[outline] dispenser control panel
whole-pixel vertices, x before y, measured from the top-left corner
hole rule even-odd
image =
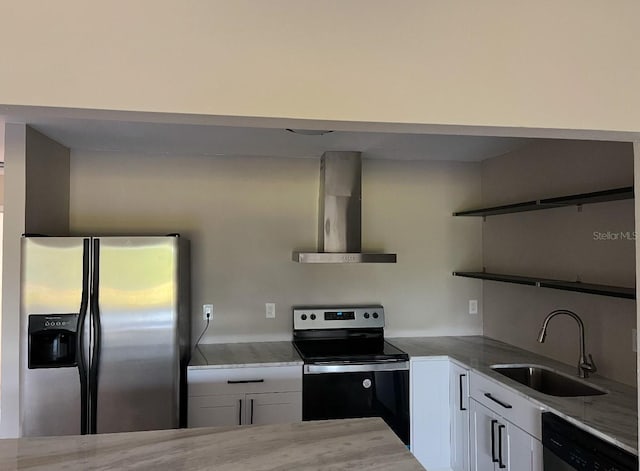
[[[78,314],[51,314],[47,315],[29,315],[29,333],[46,330],[68,330],[74,332],[77,330]]]

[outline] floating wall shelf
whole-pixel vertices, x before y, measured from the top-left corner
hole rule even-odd
[[[569,206],[599,203],[634,198],[634,191],[633,187],[625,187],[601,191],[530,201],[506,205],[456,212],[453,213],[454,216],[489,216],[521,212],[555,208]]]
[[[568,291],[572,291],[614,297],[628,299],[636,299],[636,290],[631,288],[603,285],[550,279],[535,277],[501,274],[482,272],[453,272],[453,276],[459,276],[494,281],[504,282],[556,289]]]

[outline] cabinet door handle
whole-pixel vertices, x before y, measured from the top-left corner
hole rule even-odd
[[[512,407],[511,405],[504,402],[492,396],[491,393],[485,393],[484,396],[498,404],[503,407],[507,409],[511,409]]]
[[[242,399],[239,399],[239,406],[238,421],[238,425],[241,425],[242,413],[242,406],[243,402]]]
[[[251,380],[229,380],[228,379],[227,384],[238,384],[257,383],[263,383],[264,381],[264,379],[253,379]]]
[[[467,409],[463,407],[463,378],[466,377],[466,374],[460,374],[459,377],[459,409],[462,411],[468,410]]]
[[[502,469],[506,468],[506,466],[503,461],[502,452],[503,451],[502,446],[502,431],[505,427],[506,426],[502,424],[498,425],[498,458],[499,468]]]
[[[251,399],[250,402],[250,424],[253,424],[254,410],[254,399]]]
[[[498,421],[496,420],[491,420],[491,448],[492,462],[496,463],[499,461],[496,457],[495,450],[495,425],[496,425]]]

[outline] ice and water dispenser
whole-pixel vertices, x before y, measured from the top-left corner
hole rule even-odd
[[[76,366],[76,354],[78,314],[48,314],[44,315],[28,315],[28,369],[45,368],[68,367]]]

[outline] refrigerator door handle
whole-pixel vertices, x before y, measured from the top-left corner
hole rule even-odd
[[[77,328],[76,359],[78,368],[80,383],[81,411],[81,434],[84,435],[88,433],[88,391],[87,368],[87,360],[85,357],[85,325],[88,309],[89,287],[90,249],[90,239],[83,239],[83,263],[82,288],[81,301]]]
[[[100,316],[99,307],[99,277],[100,267],[99,263],[100,259],[100,243],[99,239],[93,239],[92,268],[91,295],[91,312],[93,339],[92,356],[89,375],[90,413],[90,434],[97,434],[97,403],[98,379],[100,358],[101,336]]]

